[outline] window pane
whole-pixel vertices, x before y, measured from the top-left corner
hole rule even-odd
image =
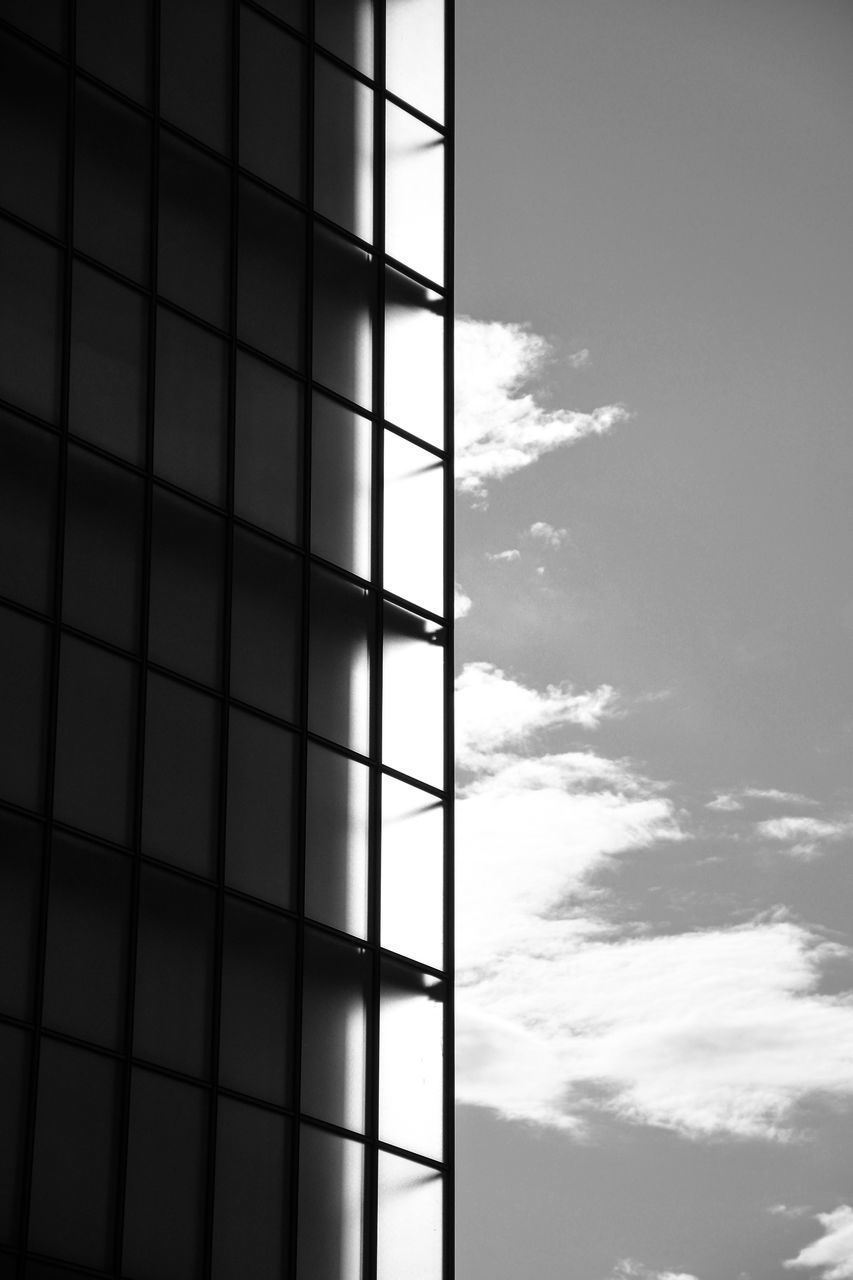
[[[225,503],[228,396],[228,348],[224,341],[164,308],[158,310],[154,456],[155,471],[173,483],[219,505]]]
[[[37,811],[42,805],[46,699],[49,668],[50,642],[48,628],[8,609],[0,608],[0,705],[4,709],[0,719],[0,783],[3,798]]]
[[[148,274],[150,159],[149,122],[104,93],[79,81],[75,124],[76,152],[74,195],[74,241],[77,248],[137,281],[146,282]]]
[[[69,636],[63,636],[61,654],[54,813],[61,820],[120,843],[129,843],[134,796],[133,778],[136,726],[137,670],[134,665],[114,655]]]
[[[318,57],[315,62],[315,133],[314,206],[318,211],[364,240],[371,241],[373,237],[372,185],[373,181],[373,94],[371,90],[323,58]]]
[[[240,186],[238,289],[238,337],[276,359],[298,368],[303,360],[303,314],[305,237],[304,216],[272,195],[243,179]]]
[[[367,408],[371,407],[372,385],[373,298],[375,286],[372,256],[320,226],[315,229],[313,340],[313,372],[316,379],[340,394]]]
[[[222,1015],[220,1045],[220,1084],[280,1105],[289,1105],[291,1092],[293,1028],[292,1023],[294,953],[292,922],[228,896],[226,900],[222,984]]]
[[[368,754],[370,719],[370,640],[373,616],[373,602],[370,592],[328,571],[314,567],[311,580],[311,607],[309,653],[309,730],[362,754]]]
[[[44,1003],[44,1023],[48,1027],[113,1048],[121,1047],[125,1021],[127,948],[131,876],[131,862],[123,856],[57,833],[54,837],[51,865]]]
[[[152,660],[211,685],[218,685],[221,678],[221,648],[224,554],[224,522],[193,504],[155,488],[153,519],[150,616],[150,655]]]
[[[397,1280],[403,1274],[410,1280],[440,1280],[442,1273],[442,1177],[432,1170],[385,1152],[379,1152],[379,1191],[377,1280]]]
[[[81,262],[74,263],[72,297],[72,321],[69,426],[72,432],[138,465],[145,461],[148,344],[147,335],[148,303],[144,297],[117,283]]]
[[[202,1090],[141,1070],[135,1070],[132,1084],[122,1273],[136,1280],[200,1280],[206,1163],[207,1097]]]
[[[381,945],[437,968],[443,967],[443,806],[434,796],[385,775],[382,785],[382,826]]]
[[[144,494],[143,480],[124,469],[72,445],[68,452],[68,478],[62,606],[63,621],[132,651],[139,646]]]
[[[66,6],[62,0],[4,0],[4,17],[16,26],[30,34],[38,40],[59,52],[63,51],[66,37]]]
[[[288,1273],[287,1254],[289,1179],[289,1123],[284,1117],[223,1097],[218,1104],[216,1176],[212,1280],[278,1280]]]
[[[444,143],[440,135],[394,104],[387,103],[386,123],[386,252],[439,284],[444,280]]]
[[[384,555],[383,584],[386,590],[406,598],[439,615],[444,612],[444,534],[443,525],[444,503],[444,468],[439,459],[387,430],[384,434]]]
[[[385,351],[385,418],[431,444],[442,447],[444,443],[444,309],[441,297],[389,268],[386,273]]]
[[[299,197],[303,196],[305,163],[304,150],[304,57],[302,45],[260,15],[241,5],[240,42],[240,164],[289,194]]]
[[[228,154],[230,149],[231,53],[231,6],[228,0],[172,0],[162,6],[161,22],[160,107],[164,117],[215,149]]]
[[[151,0],[124,0],[120,6],[113,0],[77,0],[76,17],[76,55],[78,64],[142,104],[147,104],[150,90],[151,27]]]
[[[317,920],[359,937],[365,937],[367,926],[368,861],[369,771],[366,766],[309,741],[308,748],[307,787],[305,897],[305,912]]]
[[[42,827],[0,809],[0,1011],[15,1017],[30,1019],[32,1009],[42,856]]]
[[[158,288],[161,294],[221,328],[228,328],[230,289],[230,213],[231,183],[229,169],[162,129],[160,136],[160,210],[158,244]]]
[[[4,143],[3,164],[0,168],[0,204],[58,237],[63,235],[64,211],[66,80],[65,71],[21,42],[3,34],[0,38],[0,117],[3,121]]]
[[[58,250],[0,218],[0,252],[5,278],[0,295],[0,349],[4,353],[0,371],[0,396],[54,423],[58,418],[61,361],[60,338],[61,330],[60,307],[62,272],[62,256]]]
[[[29,1241],[31,1250],[57,1255],[74,1262],[106,1269],[111,1262],[117,1111],[116,1063],[110,1059],[43,1038],[41,1048]]]
[[[232,607],[231,692],[234,697],[258,706],[283,718],[294,720],[298,714],[302,563],[300,557],[246,530],[236,528],[234,532],[234,574]]]
[[[362,948],[306,928],[303,983],[301,1107],[303,1111],[320,1119],[360,1132],[364,1131],[365,1103],[366,1005],[369,989],[370,957]]]
[[[361,1144],[303,1123],[300,1134],[299,1165],[299,1198],[297,1280],[362,1280],[362,1219],[364,1199],[364,1150]]]
[[[58,438],[50,433],[37,429],[8,413],[0,411],[0,592],[40,611],[52,613],[54,578],[54,546],[56,490],[58,459]]]
[[[27,1110],[27,1092],[29,1061],[29,1034],[0,1022],[0,1241],[16,1243],[18,1232],[18,1215]],[[10,1280],[16,1275],[14,1264],[9,1274]]]
[[[398,607],[386,604],[384,613],[383,680],[383,763],[437,787],[443,786],[444,764],[444,687],[444,654],[441,627]]]
[[[148,678],[143,802],[142,851],[207,877],[215,876],[218,821],[219,733],[220,714],[218,703],[193,689],[152,672]]]
[[[267,364],[240,351],[237,356],[237,383],[234,500],[236,514],[292,542],[301,542],[303,397],[300,384]]]
[[[370,77],[373,73],[373,32],[374,18],[372,0],[315,0],[315,37],[317,42]]]
[[[440,1160],[442,1153],[442,1067],[443,983],[438,979],[388,959],[382,959],[381,974],[379,1113],[379,1136],[381,1140]]]
[[[293,861],[296,836],[296,750],[294,737],[289,731],[232,707],[230,719],[226,835],[227,846],[226,879],[235,888],[281,906],[291,906],[293,889]]]
[[[444,113],[444,0],[388,0],[386,11],[386,81],[388,90],[441,123]]]
[[[366,579],[370,579],[371,518],[372,424],[354,412],[317,393],[313,400],[312,440],[311,546],[315,553]]]

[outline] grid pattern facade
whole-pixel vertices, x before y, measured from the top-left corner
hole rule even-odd
[[[0,1280],[82,1275],[146,1280],[447,1280],[451,1273],[451,808],[451,325],[452,25],[447,0],[5,0],[0,9],[0,87],[5,155],[0,170],[0,1090]]]

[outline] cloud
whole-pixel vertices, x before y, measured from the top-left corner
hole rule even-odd
[[[568,536],[568,531],[564,528],[556,528],[547,522],[539,521],[531,525],[528,531],[528,536],[542,541],[549,547],[553,549],[559,548]]]
[[[824,1229],[824,1236],[802,1249],[798,1256],[784,1262],[785,1268],[820,1268],[821,1280],[853,1280],[853,1207],[845,1204],[830,1212],[815,1215],[817,1220]]]
[[[707,803],[705,807],[710,810],[726,812],[732,812],[742,810],[744,806],[732,793],[721,793],[716,796],[715,799]]]
[[[567,356],[567,361],[570,366],[575,369],[586,367],[590,362],[591,357],[589,349],[583,348]]]
[[[618,1261],[609,1280],[663,1280],[698,1280],[694,1275],[682,1272],[662,1271],[650,1269],[634,1259],[625,1258]]]
[[[493,553],[486,553],[486,558],[491,561],[496,562],[512,562],[520,560],[521,552],[517,549],[510,549],[499,552]]]
[[[744,800],[765,800],[779,803],[809,805],[814,805],[818,802],[801,794],[770,788],[766,789],[760,788],[747,787],[730,793],[720,793],[711,801],[707,803],[705,807],[711,810],[726,812],[733,812],[745,809]]]
[[[767,1207],[767,1212],[774,1216],[778,1216],[793,1220],[799,1219],[810,1212],[810,1207],[801,1205],[795,1206],[790,1206],[781,1203],[772,1205]]]
[[[456,319],[455,332],[457,483],[460,490],[483,501],[489,481],[501,480],[531,464],[546,453],[592,435],[602,435],[629,417],[623,406],[611,404],[586,412],[544,406],[534,392],[524,389],[541,377],[554,352],[548,341],[521,324],[479,321],[463,316]]]
[[[456,621],[465,617],[470,613],[473,603],[470,597],[466,594],[458,583],[455,584],[454,599],[454,614]]]
[[[758,836],[788,845],[786,852],[794,856],[808,858],[817,856],[823,852],[827,844],[839,841],[853,834],[853,819],[828,820],[809,816],[786,816],[762,821],[756,824],[755,831]]]

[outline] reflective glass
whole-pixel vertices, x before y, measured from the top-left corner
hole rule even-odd
[[[441,627],[401,608],[386,603],[384,611],[382,749],[383,763],[437,787],[443,786],[444,710],[444,654]]]
[[[439,615],[444,609],[444,468],[440,460],[387,429],[384,433],[384,492],[383,587]]]
[[[444,443],[444,307],[441,297],[390,268],[386,272],[385,348],[385,418],[431,444],[442,447]]]
[[[292,542],[301,542],[303,399],[301,385],[264,362],[240,350],[237,355],[236,422],[234,474],[234,504],[238,515]]]
[[[262,8],[282,19],[296,29],[302,29],[304,25],[304,0],[258,0]]]
[[[228,396],[228,348],[226,343],[204,329],[162,307],[158,309],[154,447],[154,471],[175,484],[219,505],[225,504]]]
[[[375,278],[371,255],[346,241],[321,226],[315,226],[315,237],[313,328],[313,371],[315,379],[347,398],[367,408],[371,407],[372,385],[373,301]]]
[[[372,424],[365,418],[319,393],[315,393],[313,402],[312,439],[311,545],[313,552],[366,579],[370,579],[371,527]]]
[[[373,601],[369,591],[315,565],[311,575],[310,609],[308,722],[311,731],[363,754],[368,754],[370,721],[370,641],[373,617]]]
[[[42,854],[43,827],[0,809],[0,965],[0,1011],[14,1017],[29,1020],[33,997]]]
[[[296,740],[290,731],[233,707],[230,714],[228,770],[226,838],[226,880],[232,887],[283,907],[292,905],[294,852],[296,837]]]
[[[404,1274],[408,1280],[440,1280],[442,1273],[442,1179],[438,1172],[392,1154],[379,1151],[379,1184],[377,1280],[397,1280]]]
[[[59,443],[56,435],[38,429],[0,409],[0,593],[42,612],[52,613],[54,578],[54,544]]]
[[[295,720],[298,713],[300,674],[300,638],[302,561],[299,556],[259,536],[238,527],[234,532],[234,566],[232,606],[231,663],[231,692],[234,697],[253,704],[280,717]]]
[[[22,42],[0,32],[0,118],[3,122],[4,146],[3,163],[0,167],[0,205],[56,236],[63,236],[65,157],[66,72],[51,60],[35,52]]]
[[[443,982],[393,960],[383,958],[381,965],[379,1098],[379,1136],[381,1140],[438,1159],[442,1156],[443,1087],[442,1083]]]
[[[301,1280],[362,1280],[362,1222],[364,1198],[364,1149],[362,1144],[304,1123],[300,1132],[297,1278]]]
[[[358,80],[319,56],[315,61],[314,176],[314,206],[317,211],[367,242],[373,240],[373,92]]]
[[[303,314],[305,238],[304,215],[244,178],[240,184],[237,324],[239,337],[270,356],[294,367],[300,367],[303,357]]]
[[[151,0],[123,0],[120,6],[112,0],[76,0],[76,57],[79,65],[140,103],[147,104],[150,92],[151,29]]]
[[[4,18],[50,47],[61,52],[64,47],[66,35],[66,6],[63,0],[4,0],[3,13]]]
[[[0,1023],[0,1240],[9,1243],[17,1242],[19,1198],[22,1181],[22,1162],[26,1129],[29,1056],[29,1035],[15,1027]],[[10,1259],[12,1266],[8,1274],[8,1280],[13,1280],[18,1275],[14,1260]]]
[[[222,328],[228,328],[230,296],[230,216],[231,182],[229,169],[166,131],[161,129],[160,142],[158,260],[158,289],[161,294],[193,313]]]
[[[162,115],[185,131],[226,155],[230,150],[231,60],[231,5],[228,0],[170,0],[162,8],[160,19],[161,47],[160,76],[160,107]]]
[[[239,159],[241,165],[292,196],[303,197],[305,157],[304,51],[302,45],[261,15],[245,6],[241,6],[240,47]]]
[[[218,1106],[212,1278],[218,1280],[278,1280],[287,1273],[289,1152],[289,1122],[285,1117],[221,1096]]]
[[[366,1006],[370,977],[370,958],[363,948],[306,928],[303,980],[301,1107],[304,1112],[323,1120],[360,1132],[364,1130],[365,1108]]]
[[[445,61],[444,10],[445,0],[386,0],[386,84],[389,91],[409,102],[427,115],[440,122],[444,116],[444,65]]]
[[[370,77],[373,73],[373,36],[374,20],[372,0],[315,0],[315,37],[317,42]]]
[[[41,624],[5,608],[0,608],[0,705],[4,709],[0,719],[0,783],[3,798],[37,811],[42,805],[46,701],[49,667],[50,639],[48,629]]]
[[[315,919],[358,937],[366,937],[367,914],[369,835],[369,771],[367,766],[309,741],[307,762],[305,912]]]
[[[389,102],[386,115],[386,252],[439,284],[444,280],[444,143],[442,137],[409,113]]]
[[[382,780],[381,945],[436,968],[443,967],[443,806],[434,796],[386,775]]]
[[[0,371],[0,396],[52,423],[58,419],[61,361],[60,337],[61,325],[60,307],[62,272],[62,255],[56,248],[0,218],[0,259],[3,263],[4,286],[0,293],[0,349],[4,353]]]

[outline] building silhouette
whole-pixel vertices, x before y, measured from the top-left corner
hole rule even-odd
[[[450,653],[452,28],[444,0],[2,0],[0,24],[3,159],[0,165],[0,1115],[0,1280],[82,1276],[158,1280],[447,1280],[451,1274],[451,842]]]

